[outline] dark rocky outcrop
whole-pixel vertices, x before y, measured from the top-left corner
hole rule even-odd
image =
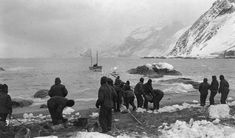
[[[25,99],[18,98],[14,98],[13,100],[12,98],[12,106],[15,107],[22,107],[29,106],[33,104],[33,100]]]
[[[157,68],[157,67],[153,65],[153,66],[154,67],[150,68],[145,65],[141,66],[137,66],[139,67],[135,68],[128,70],[128,73],[132,74],[136,74],[145,75],[146,77],[153,78],[159,78],[164,76],[165,75],[183,75],[180,72],[173,69],[161,68]]]
[[[40,104],[40,108],[48,108],[46,104],[42,104],[41,106]]]
[[[35,93],[33,97],[36,98],[46,98],[48,95],[48,91],[50,90],[48,90],[42,89],[44,90],[40,90]]]
[[[199,89],[199,84],[201,83],[191,80],[193,79],[187,78],[176,78],[176,79],[162,80],[160,80],[160,82],[169,83],[169,84],[174,83],[178,83],[191,84],[192,85],[194,89]]]

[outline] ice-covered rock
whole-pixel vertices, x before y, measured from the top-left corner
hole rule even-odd
[[[233,98],[232,97],[228,97],[227,100],[229,101],[233,101]]]
[[[229,111],[230,113],[230,109],[228,105],[226,104],[220,104],[218,105],[211,105],[209,108],[209,116],[212,118],[219,118],[217,119],[224,118],[229,118],[230,116]]]
[[[13,100],[12,98],[12,106],[15,107],[22,107],[29,106],[33,104],[33,100],[29,99],[18,98],[14,98]]]
[[[212,122],[215,124],[219,124],[220,120],[221,119],[216,118],[218,119],[216,119]]]
[[[233,135],[234,137],[235,132],[235,128],[233,128],[226,126],[220,125],[216,125],[210,122],[205,120],[199,121],[195,121],[192,123],[185,123],[187,122],[177,120],[174,124],[172,124],[168,127],[163,126],[159,127],[161,129],[159,129],[162,133],[163,134],[159,137],[162,138],[232,138]]]
[[[196,100],[191,101],[196,104],[198,103],[200,103]]]
[[[135,68],[128,70],[128,73],[133,74],[138,74],[145,75],[149,76],[153,78],[152,76],[158,77],[162,77],[164,75],[183,75],[178,71],[174,70],[174,68],[171,64],[163,62],[158,62],[160,63],[155,63],[151,64],[149,63],[145,65],[139,66]]]
[[[73,137],[76,138],[115,138],[111,136],[106,134],[95,132],[79,132],[76,134],[77,135]]]
[[[63,111],[64,116],[65,115],[69,115],[72,114],[75,110],[74,109],[70,107],[66,107]]]
[[[229,102],[228,105],[231,106],[235,106],[235,101],[231,102]]]

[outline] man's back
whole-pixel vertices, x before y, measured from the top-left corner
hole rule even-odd
[[[48,94],[50,97],[57,96],[66,97],[68,93],[67,90],[64,85],[60,84],[54,84],[49,91]]]
[[[100,105],[105,107],[112,108],[113,106],[113,102],[112,89],[111,91],[110,86],[107,85],[109,84],[104,84],[100,86],[98,94],[98,101]]]
[[[2,92],[0,92],[0,113],[11,113],[12,109],[11,97],[7,94]]]
[[[137,94],[143,94],[143,84],[144,83],[141,82],[137,83],[134,89],[134,93]]]
[[[199,89],[200,93],[205,94],[207,93],[210,87],[210,85],[206,82],[204,82],[199,85]]]

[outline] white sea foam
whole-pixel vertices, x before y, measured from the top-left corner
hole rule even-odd
[[[195,90],[191,84],[178,83],[174,83],[174,84],[167,85],[169,86],[165,89],[163,89],[164,92],[171,93],[186,93],[191,91],[195,91]]]
[[[35,69],[33,67],[29,67],[19,66],[18,67],[14,67],[6,69],[8,71],[25,71]]]

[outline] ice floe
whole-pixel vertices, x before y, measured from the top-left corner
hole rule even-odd
[[[230,116],[229,111],[230,113],[230,107],[226,104],[219,104],[217,105],[211,105],[208,110],[209,110],[209,114],[210,118],[219,118],[217,119],[224,118],[229,118]]]
[[[177,120],[173,125],[172,123],[169,127],[167,124],[163,124],[163,125],[159,127],[159,129],[162,133],[163,134],[159,137],[162,138],[234,138],[235,134],[235,128],[230,127],[228,126],[220,125],[216,125],[211,122],[204,120],[200,121],[196,121],[189,123],[184,122],[186,121],[181,121]]]

